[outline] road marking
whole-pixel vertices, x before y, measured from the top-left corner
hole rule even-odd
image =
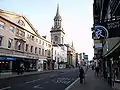
[[[2,88],[0,90],[5,90],[11,88],[9,85],[8,87]]]
[[[65,90],[69,90],[79,79],[78,77],[75,81],[66,88],[65,89]]]
[[[47,80],[45,83],[49,83]]]
[[[45,89],[39,85],[37,85],[32,88],[36,88]]]
[[[63,77],[61,78],[57,78],[54,80],[51,81],[55,83],[58,84],[68,84],[74,80],[74,78],[69,78]]]
[[[42,79],[36,79],[38,80],[34,80],[26,82],[24,83],[30,83],[41,80]]]

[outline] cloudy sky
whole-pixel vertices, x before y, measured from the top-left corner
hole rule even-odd
[[[57,3],[59,3],[60,14],[63,20],[62,23],[65,33],[65,43],[72,43],[72,41],[74,42],[74,46],[77,52],[79,53],[84,52],[89,55],[89,59],[92,59],[93,55],[93,43],[91,31],[91,28],[93,24],[93,0],[8,0],[0,0],[0,9],[1,9],[13,12],[20,14],[22,14],[28,18],[33,25],[39,32],[41,36],[44,35],[50,36],[50,32],[51,28],[54,23],[53,19],[56,13],[57,7]]]

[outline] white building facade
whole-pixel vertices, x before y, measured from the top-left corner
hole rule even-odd
[[[54,66],[55,69],[65,68],[66,67],[67,59],[67,48],[65,44],[64,43],[64,39],[65,33],[62,27],[62,23],[61,25],[62,19],[59,13],[59,6],[57,6],[57,10],[56,15],[54,18],[54,25],[51,29],[50,34],[51,32],[51,41],[53,45],[53,60],[55,61]]]

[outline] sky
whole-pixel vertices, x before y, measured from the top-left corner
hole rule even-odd
[[[50,31],[53,24],[54,26],[54,16],[56,15],[57,5],[58,3],[59,5],[59,11],[62,18],[62,26],[64,30],[65,34],[65,43],[67,43],[72,44],[72,40],[74,46],[76,50],[76,52],[81,53],[85,52],[88,56],[89,60],[91,60],[94,54],[93,48],[93,44],[91,28],[93,25],[93,0],[8,0],[0,0],[0,9],[6,10],[12,12],[14,12],[18,14],[21,14],[27,17],[29,20],[38,31],[41,36],[46,35],[49,37],[50,37]]]

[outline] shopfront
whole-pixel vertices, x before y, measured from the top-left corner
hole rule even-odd
[[[16,62],[16,58],[12,57],[7,57],[1,56],[0,59],[0,72],[3,73],[12,72],[12,65],[15,60]]]
[[[39,71],[43,71],[43,60],[41,59],[39,59],[37,65],[38,72]]]

